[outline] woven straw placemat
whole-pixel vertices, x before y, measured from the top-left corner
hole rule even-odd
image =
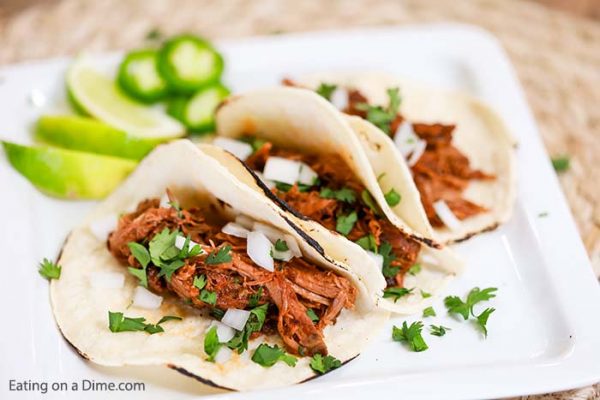
[[[596,274],[600,276],[600,167],[594,163],[600,159],[600,24],[590,20],[578,19],[533,3],[513,0],[461,0],[445,1],[423,0],[390,1],[382,0],[327,1],[311,0],[224,0],[220,1],[180,0],[56,0],[46,1],[10,16],[0,14],[0,64],[61,55],[73,55],[82,50],[108,50],[139,47],[149,32],[157,29],[168,35],[190,30],[210,38],[236,37],[297,31],[424,22],[454,21],[479,25],[495,34],[508,52],[527,94],[548,151],[552,155],[570,155],[572,167],[559,178],[594,266]],[[529,399],[600,399],[600,385],[543,396],[523,397]]]

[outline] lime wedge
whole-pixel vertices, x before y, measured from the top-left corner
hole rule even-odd
[[[95,199],[105,197],[137,166],[135,161],[113,157],[50,147],[30,147],[7,142],[2,142],[8,159],[12,166],[31,182],[35,186],[44,193],[57,197],[73,199]]]
[[[37,123],[34,137],[41,142],[59,147],[138,160],[142,158],[163,140],[161,139],[137,137],[93,119],[79,116],[68,116],[41,116]]]
[[[182,136],[186,133],[184,126],[176,120],[157,109],[143,105],[132,100],[124,94],[113,80],[90,67],[85,59],[79,57],[70,68],[67,74],[67,89],[71,98],[77,106],[88,114],[111,126],[137,136],[148,138],[173,138]]]

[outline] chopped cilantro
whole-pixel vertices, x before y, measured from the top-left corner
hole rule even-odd
[[[397,287],[392,287],[385,289],[383,294],[383,298],[394,298],[394,304],[399,299],[410,294],[411,294],[414,289],[401,288]]]
[[[442,326],[442,325],[437,326],[433,325],[430,325],[430,331],[431,335],[432,335],[440,337],[445,335],[447,331],[451,330],[450,328]]]
[[[429,298],[433,295],[430,293],[426,292],[422,290],[420,290],[420,291],[422,298]]]
[[[204,341],[204,351],[208,357],[206,361],[214,362],[217,354],[221,346],[218,336],[217,331],[217,326],[212,326],[208,331],[205,336]]]
[[[280,252],[284,252],[289,250],[289,248],[285,240],[277,239],[275,243],[274,248],[275,250]]]
[[[170,281],[173,273],[178,269],[182,267],[185,263],[182,259],[176,259],[168,263],[164,262],[161,263],[161,268],[160,272],[158,276],[166,276],[167,280]]]
[[[354,226],[358,219],[356,211],[352,211],[349,215],[339,215],[337,218],[336,227],[336,231],[346,236],[351,232]]]
[[[562,156],[558,156],[551,159],[554,170],[559,173],[564,172],[568,170],[570,166],[570,159],[568,156],[564,155]]]
[[[213,265],[230,262],[232,258],[230,253],[231,247],[230,245],[225,245],[217,250],[210,253],[206,259],[206,264]]]
[[[357,244],[364,249],[368,251],[371,251],[377,253],[378,251],[378,247],[376,241],[376,240],[373,234],[369,234],[362,237],[355,242]]]
[[[255,152],[261,148],[267,142],[266,140],[251,136],[244,136],[238,139],[241,141],[250,144],[253,150],[253,152]]]
[[[249,296],[248,306],[251,307],[255,307],[258,305],[258,301],[259,302],[263,292],[263,288],[264,287],[260,286],[257,292]]]
[[[429,306],[423,310],[423,318],[436,316],[436,313],[433,307]]]
[[[383,263],[382,272],[384,276],[390,278],[396,276],[400,270],[400,267],[392,267],[391,264],[396,258],[396,255],[391,251],[393,250],[391,244],[388,242],[382,242],[379,247],[379,253],[383,258]]]
[[[142,269],[131,267],[128,268],[128,271],[133,275],[139,279],[140,283],[143,287],[148,287],[147,278],[147,267],[150,262],[150,254],[146,248],[142,245],[138,243],[134,242],[129,242],[127,245],[135,259],[139,262],[142,267]]]
[[[488,300],[495,297],[496,288],[488,288],[481,290],[477,287],[474,287],[469,293],[467,297],[466,302],[462,300],[457,296],[447,296],[444,301],[449,313],[453,313],[461,315],[466,321],[469,317],[469,313],[473,314],[473,307],[479,302]]]
[[[38,271],[41,276],[49,280],[55,279],[59,279],[61,274],[62,267],[59,265],[54,263],[45,257],[39,265]]]
[[[317,323],[319,321],[319,317],[318,316],[312,308],[308,308],[306,314],[307,312],[308,317],[312,320],[313,323]]]
[[[421,334],[423,326],[423,323],[420,321],[413,322],[410,326],[404,321],[401,328],[393,326],[392,335],[392,340],[400,342],[407,343],[412,351],[419,352],[429,349]]]
[[[337,368],[341,367],[342,364],[341,361],[329,355],[323,357],[321,354],[315,354],[311,359],[310,363],[310,367],[316,372],[320,374],[323,374]]]
[[[389,88],[387,91],[389,102],[387,108],[380,106],[373,106],[366,103],[360,103],[356,105],[356,108],[362,111],[366,111],[367,113],[366,119],[382,130],[387,134],[391,134],[390,127],[392,121],[396,118],[401,101],[398,88]]]
[[[381,215],[379,208],[369,191],[365,189],[361,193],[361,198],[364,203],[368,206],[375,215]]]
[[[271,347],[267,344],[263,343],[258,346],[258,347],[254,352],[251,359],[254,362],[264,367],[270,367],[274,365],[279,361],[282,361],[291,367],[295,366],[297,362],[297,358],[288,354],[282,349],[275,345]]]
[[[206,285],[206,276],[202,274],[200,275],[198,275],[194,276],[193,282],[193,286],[200,290],[202,290]]]
[[[119,312],[114,312],[108,311],[109,323],[109,328],[112,333],[131,331],[144,331],[150,334],[164,332],[164,329],[159,325],[170,320],[181,320],[181,318],[176,316],[164,316],[155,324],[147,324],[144,317],[133,318],[125,317],[123,313]]]
[[[316,93],[320,95],[329,101],[331,100],[331,96],[338,86],[334,84],[330,84],[322,82],[316,90]]]
[[[391,190],[384,195],[385,199],[387,203],[390,207],[393,207],[400,203],[401,199],[401,198],[400,194],[395,191],[396,190],[392,188]]]
[[[422,264],[416,263],[409,268],[408,272],[409,274],[414,276],[420,272],[422,268],[421,265]]]
[[[356,194],[354,190],[345,187],[338,190],[334,190],[327,187],[323,187],[320,192],[320,197],[328,199],[334,199],[351,204],[356,201]]]
[[[202,289],[199,296],[199,299],[205,303],[212,305],[215,305],[217,300],[217,296],[216,292],[209,291],[205,289]]]
[[[265,320],[269,304],[267,303],[250,310],[250,315],[243,330],[236,333],[236,335],[226,344],[230,349],[235,350],[240,354],[244,352],[248,347],[248,340],[253,332],[257,332],[261,330]]]
[[[481,329],[485,337],[487,337],[488,333],[487,328],[487,322],[489,317],[495,310],[495,308],[486,308],[482,313],[477,316],[476,317],[476,322],[477,324]]]

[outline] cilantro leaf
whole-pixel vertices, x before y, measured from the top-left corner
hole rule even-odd
[[[436,313],[433,307],[429,306],[423,310],[423,318],[436,316]]]
[[[384,195],[385,199],[387,203],[390,207],[393,207],[400,203],[401,199],[401,196],[392,188],[391,190]]]
[[[129,267],[128,270],[131,274],[139,279],[141,285],[146,288],[148,287],[147,276],[147,267],[151,260],[150,254],[146,248],[142,245],[138,243],[134,242],[129,242],[127,245],[131,252],[131,253],[140,264],[142,267],[141,269],[132,267]]]
[[[469,293],[467,297],[467,304],[469,305],[471,313],[473,313],[473,307],[478,303],[482,301],[487,301],[496,296],[495,293],[498,289],[492,287],[481,290],[478,287],[474,287]]]
[[[155,324],[147,324],[144,317],[133,318],[125,317],[123,313],[119,312],[114,312],[108,311],[109,323],[109,328],[112,333],[131,331],[144,331],[150,334],[164,332],[164,329],[159,325],[170,320],[181,320],[181,317],[173,316],[164,316]]]
[[[266,303],[250,310],[250,315],[243,330],[237,333],[227,344],[230,349],[235,350],[240,354],[248,348],[248,341],[252,333],[260,331],[264,323],[269,304]]]
[[[178,249],[174,246],[176,237],[178,234],[177,230],[170,232],[168,228],[164,228],[159,234],[155,235],[149,243],[149,251],[152,261],[156,266],[160,266],[163,259],[163,253],[172,248],[175,248],[178,253]]]
[[[260,286],[257,292],[249,296],[248,306],[251,307],[255,307],[258,305],[258,301],[259,302],[263,292],[263,288],[264,287]]]
[[[197,276],[199,275],[194,276],[193,282],[193,286],[200,290],[202,290],[206,285],[206,276],[202,274],[201,275]]]
[[[330,84],[322,82],[316,90],[316,93],[320,95],[329,101],[331,100],[331,96],[338,86],[334,84]]]
[[[412,351],[419,352],[429,349],[421,334],[423,326],[423,323],[420,321],[413,322],[409,327],[405,320],[400,328],[396,327],[398,326],[393,326],[392,335],[392,340],[400,342],[407,343]]]
[[[206,264],[213,265],[230,262],[232,258],[230,253],[231,247],[230,245],[225,245],[217,250],[210,253],[206,259]]]
[[[389,88],[387,91],[389,102],[387,108],[377,105],[378,106],[373,106],[366,103],[360,103],[356,105],[356,108],[367,113],[366,118],[367,120],[375,125],[387,134],[391,134],[390,129],[391,122],[396,118],[401,101],[398,88]]]
[[[275,345],[271,347],[267,344],[263,343],[258,346],[258,348],[254,352],[251,359],[254,362],[264,367],[270,367],[274,365],[279,361],[283,361],[289,366],[294,367],[297,362],[297,358],[292,356],[288,354],[282,349]]]
[[[217,300],[217,296],[216,292],[212,292],[205,289],[202,289],[199,296],[199,299],[204,302],[211,305],[215,305]]]
[[[338,190],[334,190],[327,187],[323,187],[319,194],[321,198],[331,199],[335,199],[350,204],[354,203],[356,200],[356,193],[354,190],[345,187]]]
[[[169,281],[170,282],[173,273],[184,265],[185,264],[184,260],[176,259],[168,263],[162,262],[160,265],[161,269],[159,275],[157,276],[166,276],[168,282]]]
[[[429,298],[433,295],[430,293],[426,292],[422,290],[420,290],[420,291],[422,298]]]
[[[358,218],[356,211],[352,211],[349,215],[339,215],[337,218],[336,227],[336,231],[346,236],[351,232]]]
[[[449,313],[453,313],[461,315],[466,321],[469,317],[470,310],[469,305],[461,300],[458,296],[448,296],[444,299],[444,303]]]
[[[396,255],[391,251],[393,250],[391,244],[388,242],[382,242],[379,247],[379,253],[383,258],[383,263],[382,272],[385,277],[391,278],[396,276],[400,270],[400,267],[392,267],[391,264],[396,258]]]
[[[308,317],[312,320],[313,323],[317,323],[319,321],[319,317],[318,316],[312,308],[308,308],[306,314],[307,312]]]
[[[410,294],[411,294],[414,289],[414,288],[409,289],[405,288],[395,287],[392,287],[385,289],[383,294],[383,298],[394,298],[394,304],[399,299]]]
[[[217,326],[212,326],[208,331],[205,336],[204,341],[204,351],[208,357],[205,361],[214,362],[215,358],[222,344],[219,341],[217,330]]]
[[[430,325],[430,331],[431,335],[432,335],[440,337],[445,335],[447,331],[451,330],[450,328],[442,326],[442,325],[437,326],[433,325]]]
[[[285,240],[277,239],[274,246],[275,250],[280,252],[284,252],[289,250],[289,248]]]
[[[371,251],[377,253],[378,251],[378,247],[376,241],[376,240],[373,234],[368,234],[358,239],[355,243],[357,244],[364,249],[368,251]]]
[[[554,170],[559,173],[564,172],[568,170],[570,166],[570,159],[568,156],[564,155],[565,156],[560,156],[554,157],[551,159]]]
[[[381,215],[381,213],[377,204],[368,190],[364,189],[361,193],[361,198],[364,204],[368,206],[375,215]]]
[[[490,315],[495,311],[495,308],[486,308],[480,315],[476,316],[476,320],[477,324],[481,329],[484,334],[485,337],[487,338],[488,333],[486,325]]]
[[[341,361],[337,359],[332,356],[328,355],[324,357],[320,354],[315,354],[311,359],[310,363],[310,367],[316,372],[320,374],[323,374],[337,368],[341,367]]]
[[[420,272],[422,268],[421,265],[422,264],[416,263],[412,265],[407,272],[409,274],[414,276]]]
[[[266,140],[251,136],[244,136],[238,139],[241,141],[250,144],[253,150],[253,152],[255,152],[261,148],[267,142]]]
[[[39,265],[38,271],[41,276],[49,280],[55,279],[59,279],[61,274],[62,267],[59,265],[54,263],[45,257]]]
[[[156,325],[159,325],[165,322],[173,320],[182,320],[182,318],[178,316],[174,316],[166,315],[168,316],[163,316],[157,323]]]

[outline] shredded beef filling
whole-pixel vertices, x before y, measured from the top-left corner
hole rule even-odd
[[[263,331],[277,330],[290,353],[301,355],[328,354],[323,335],[325,325],[333,324],[343,308],[353,308],[356,296],[356,290],[349,280],[334,273],[315,266],[301,258],[293,258],[287,262],[276,261],[275,271],[271,272],[253,263],[246,253],[246,240],[220,232],[222,225],[208,222],[203,211],[199,209],[184,209],[179,211],[173,208],[160,207],[158,198],[141,202],[135,212],[121,216],[116,230],[109,235],[108,247],[111,252],[123,265],[142,268],[128,248],[128,243],[137,242],[146,245],[157,234],[167,227],[171,231],[177,229],[185,236],[189,235],[191,240],[200,244],[204,251],[200,255],[186,259],[185,264],[174,272],[170,280],[159,274],[159,267],[149,265],[147,271],[149,289],[158,294],[172,293],[192,306],[201,309],[210,309],[214,307],[199,299],[200,290],[193,285],[194,277],[202,275],[206,277],[206,290],[216,293],[216,307],[222,310],[231,308],[246,309],[267,303],[271,304]],[[208,265],[205,261],[208,254],[227,245],[231,246],[231,262]],[[315,324],[306,313],[310,307],[320,319]]]
[[[335,231],[338,217],[355,211],[359,218],[347,236],[349,240],[355,241],[367,235],[372,234],[378,247],[382,242],[389,242],[396,258],[391,262],[390,267],[399,269],[395,276],[386,276],[388,286],[403,286],[403,278],[408,269],[415,264],[421,245],[398,229],[379,213],[375,213],[370,207],[361,200],[361,194],[366,188],[358,179],[342,158],[336,154],[321,155],[300,153],[292,150],[275,147],[270,142],[266,142],[245,161],[251,169],[262,171],[268,158],[272,156],[276,156],[304,162],[312,168],[319,176],[319,184],[308,188],[294,185],[288,190],[272,189],[273,193],[300,213],[318,222],[329,229]],[[356,200],[352,203],[321,197],[320,190],[324,187],[336,190],[344,188],[352,189],[356,195]]]
[[[476,204],[462,197],[463,192],[468,185],[470,180],[491,180],[496,178],[479,170],[472,169],[468,158],[452,145],[452,137],[455,125],[413,123],[412,127],[416,135],[427,142],[426,150],[415,165],[411,167],[415,183],[420,193],[422,203],[431,224],[435,227],[443,227],[444,223],[437,215],[433,206],[436,201],[443,200],[459,220],[463,220],[475,215],[488,211],[485,207]],[[361,103],[366,103],[367,99],[357,90],[349,90],[348,94],[349,104],[346,113],[366,118],[366,111],[357,106]],[[399,113],[390,126],[390,132],[394,133],[403,121],[403,117]]]

